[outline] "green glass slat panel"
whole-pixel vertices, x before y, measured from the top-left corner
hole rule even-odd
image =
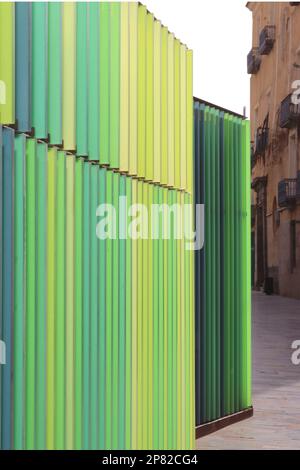
[[[149,221],[147,246],[148,256],[147,260],[148,270],[148,322],[147,326],[149,346],[148,351],[148,404],[149,402],[148,411],[149,415],[148,420],[148,431],[147,448],[153,448],[153,399],[154,363],[153,359],[154,353],[153,320],[154,322],[153,311],[153,242],[151,238],[152,228],[151,208],[154,201],[154,189],[153,185],[147,185],[148,191],[148,203],[147,205]]]
[[[119,413],[119,422],[118,449],[125,449],[125,428],[126,408],[127,404],[125,392],[125,383],[131,379],[126,377],[126,350],[125,346],[126,342],[126,335],[127,331],[126,326],[126,248],[126,216],[127,212],[125,206],[119,206],[119,227],[120,231],[119,248],[119,352],[118,356],[119,360],[119,399],[118,403]],[[126,195],[126,177],[121,174],[119,182],[119,190],[120,202],[125,201]]]
[[[180,147],[178,141],[175,149],[175,138],[179,139],[180,135],[180,131],[178,123],[179,115],[179,105],[175,110],[175,100],[179,104],[180,57],[179,52],[180,45],[179,40],[174,41],[174,34],[169,33],[167,40],[168,59],[167,66],[167,79],[168,83],[167,88],[167,128],[168,150],[167,154],[168,168],[168,187],[180,187],[180,172],[179,165]],[[175,115],[177,120],[176,133],[175,135]],[[175,181],[175,176],[177,176],[177,181]],[[176,163],[177,170],[175,170],[175,165]]]
[[[161,176],[161,33],[162,29],[160,21],[154,21],[154,88],[154,115],[155,119],[154,128],[154,173],[153,178],[154,182],[160,182]]]
[[[158,371],[159,403],[158,407],[159,413],[159,428],[158,445],[159,449],[164,449],[165,445],[164,438],[166,425],[164,412],[165,408],[164,403],[164,378],[165,374],[164,361],[164,293],[164,242],[162,238],[163,228],[163,223],[160,217],[158,248],[158,303],[159,307],[158,320],[158,332],[159,336],[158,341],[158,360],[159,366]],[[163,189],[158,186],[157,191],[158,204],[163,204]]]
[[[120,2],[114,2],[110,4],[110,85],[109,93],[110,99],[110,112],[109,116],[110,122],[110,146],[109,150],[110,154],[110,166],[113,168],[120,168]]]
[[[2,287],[3,277],[3,270],[2,266],[3,258],[3,228],[2,230],[3,224],[3,191],[0,191],[0,223],[1,227],[0,234],[0,268],[1,266],[0,273],[0,304],[2,307],[3,297],[3,291]],[[3,146],[2,139],[2,127],[0,124],[0,182],[0,186],[3,187],[3,165],[2,144]],[[0,424],[1,422],[0,431],[0,449],[2,449],[2,374],[0,374]],[[3,311],[3,307],[0,310],[0,334],[1,338],[3,337],[2,333]]]
[[[144,228],[145,234],[143,232],[142,249],[142,308],[140,318],[142,335],[141,338],[141,348],[142,352],[141,365],[141,387],[142,392],[141,401],[142,414],[143,418],[142,423],[142,438],[141,442],[143,450],[147,448],[149,425],[149,382],[148,384],[149,370],[148,358],[149,352],[149,327],[148,323],[149,291],[149,271],[147,247],[148,243],[146,227]],[[142,194],[143,206],[147,209],[148,201],[148,185],[144,183],[142,185]],[[142,217],[143,224],[147,223],[144,213]]]
[[[47,72],[48,63],[48,3],[38,2],[34,2],[32,5],[32,87],[31,91],[32,95],[32,125],[35,130],[35,137],[41,139],[48,139],[48,93],[47,89],[48,83],[48,70]]]
[[[99,52],[100,70],[101,76],[99,93],[100,105],[100,120],[99,124],[100,152],[99,158],[100,164],[110,164],[110,145],[109,138],[110,116],[110,6],[109,2],[100,2],[99,8],[100,18],[100,37]]]
[[[76,150],[76,64],[76,7],[74,2],[64,2],[62,9],[62,65],[63,69],[62,76],[62,88],[63,92],[62,97],[62,122],[63,144],[65,150]]]
[[[36,271],[37,279],[36,306],[37,310],[36,327],[36,418],[36,449],[40,450],[45,449],[46,443],[46,371],[45,367],[46,355],[46,316],[47,312],[46,307],[46,289],[47,281],[45,268],[47,260],[46,254],[47,246],[47,157],[48,149],[46,143],[37,143],[37,191],[36,206],[37,212],[36,221],[37,225],[36,234],[37,239],[36,250]]]
[[[56,230],[55,234],[56,242],[55,277],[56,286],[55,287],[56,294],[55,313],[55,360],[54,375],[55,397],[54,405],[55,421],[55,430],[54,434],[55,444],[55,449],[60,450],[65,449],[66,443],[66,408],[67,404],[66,387],[66,307],[66,248],[67,244],[66,235],[66,218],[67,214],[66,201],[66,156],[65,152],[59,151],[57,155],[56,192],[55,206],[56,220],[55,226]]]
[[[125,448],[128,449],[132,448],[132,403],[131,401],[132,391],[132,318],[133,313],[132,306],[133,305],[132,292],[132,241],[128,233],[129,229],[129,223],[126,222],[127,237],[126,244],[125,260],[126,264],[125,269],[126,270],[125,275],[126,282],[125,287],[125,329],[126,333],[125,340],[125,349],[126,347],[125,356],[125,398],[126,402],[125,415]],[[127,206],[130,207],[132,203],[132,182],[131,178],[126,178],[126,188]]]
[[[130,98],[129,105],[129,173],[132,175],[137,175],[138,167],[137,145],[138,139],[137,135],[138,129],[138,85],[138,2],[130,2],[129,5],[129,100]]]
[[[162,27],[161,40],[161,183],[164,185],[168,183],[168,124],[167,109],[168,77],[167,78],[168,69],[167,71],[168,57],[168,31],[166,27]]]
[[[146,19],[147,11],[145,6],[139,4],[138,11],[138,163],[138,177],[145,177],[146,149],[145,145],[146,139],[146,52],[145,54],[146,46]]]
[[[169,238],[166,242],[167,250],[167,262],[166,266],[167,270],[167,283],[165,287],[167,290],[167,318],[166,327],[168,332],[167,349],[167,378],[168,400],[168,440],[167,449],[174,449],[174,400],[176,395],[173,382],[174,366],[175,366],[173,352],[173,338],[174,333],[173,329],[174,323],[174,307],[173,284],[173,271],[174,267],[173,252],[172,239],[173,235],[172,230],[172,226],[169,229]],[[172,201],[172,194],[171,190],[166,190],[166,203],[170,209]]]
[[[99,365],[99,439],[99,449],[105,449],[105,434],[106,412],[106,241],[101,239],[99,242],[99,279],[98,283],[99,287]],[[106,169],[100,168],[99,171],[99,204],[106,204],[106,183],[107,173]]]
[[[99,93],[101,80],[99,82],[99,47],[101,43],[99,33],[100,35],[99,20],[99,3],[90,2],[89,7],[88,27],[89,35],[89,44],[93,44],[93,47],[88,48],[89,55],[88,56],[88,75],[89,79],[88,94],[88,156],[89,160],[99,161],[99,104]],[[105,114],[106,119],[109,117]]]
[[[25,420],[25,448],[32,451],[35,447],[35,406],[36,402],[35,389],[36,365],[35,367],[36,329],[36,272],[35,268],[36,258],[36,196],[35,192],[36,188],[36,141],[33,139],[28,139],[26,147],[26,259],[31,261],[26,264],[26,337],[25,345],[26,357],[26,376],[25,380],[26,386],[25,405],[26,409]]]
[[[132,391],[131,395],[132,413],[132,417],[131,421],[132,425],[132,433],[131,444],[132,448],[137,448],[138,436],[137,428],[138,424],[137,420],[138,400],[138,362],[137,364],[138,357],[137,350],[138,346],[137,341],[138,337],[137,337],[138,293],[138,241],[133,238],[131,250],[132,250],[131,264],[132,268],[131,277],[132,286],[131,293],[132,317],[131,322],[132,350]],[[138,203],[138,182],[136,179],[132,179],[132,204],[134,205]],[[132,221],[130,217],[130,224]]]
[[[46,329],[47,333],[46,344],[46,414],[47,418],[46,425],[46,445],[47,449],[54,449],[54,400],[55,396],[54,377],[55,351],[55,323],[56,301],[56,245],[56,189],[57,167],[57,153],[56,149],[52,148],[48,150],[47,173],[47,264],[46,268],[47,276],[47,308]]]
[[[51,2],[48,6],[48,126],[48,130],[51,144],[62,145],[62,20],[61,16],[62,12],[62,5],[58,2]]]
[[[137,449],[143,449],[143,243],[140,236],[137,241],[137,334],[137,405]],[[142,181],[138,181],[137,186],[137,204],[143,204],[143,185]]]
[[[159,392],[159,238],[153,240],[153,275],[152,279],[153,299],[153,307],[152,311],[153,319],[153,449],[159,449],[159,423],[160,419],[159,414],[159,403],[160,399]],[[158,187],[153,185],[153,203],[158,205]]]
[[[94,450],[97,449],[98,443],[98,422],[96,418],[98,415],[98,402],[99,398],[98,383],[98,293],[99,289],[98,274],[98,241],[94,230],[90,228],[90,238],[89,242],[90,246],[90,412],[91,416],[90,425],[90,449]],[[98,199],[98,173],[99,169],[98,165],[91,165],[91,172],[90,195],[90,219],[91,227],[94,227],[96,220],[96,214]]]
[[[76,83],[76,150],[78,156],[88,156],[88,90],[88,49],[87,51],[88,25],[87,21],[89,4],[83,2],[78,2],[76,5]]]
[[[146,17],[146,93],[146,117],[147,115],[146,124],[146,157],[145,155],[146,163],[145,174],[146,180],[151,181],[153,180],[154,172],[154,18],[152,14],[148,13]]]
[[[14,253],[14,352],[14,385],[16,393],[14,395],[14,415],[13,430],[14,430],[13,443],[14,449],[18,450],[23,449],[24,443],[23,438],[24,408],[23,404],[24,400],[24,317],[25,310],[24,281],[24,268],[25,264],[24,253],[24,219],[25,209],[24,205],[25,177],[25,159],[26,139],[24,135],[20,135],[15,138],[14,157],[14,176],[15,180],[14,189],[14,204],[15,226]],[[2,230],[2,217],[1,219],[1,232]],[[2,269],[2,259],[1,261],[1,271]]]
[[[14,86],[15,75],[15,6],[13,2],[1,2],[0,5],[0,124],[15,124],[15,84]]]
[[[113,310],[112,300],[113,296],[113,274],[112,270],[113,258],[113,241],[108,237],[106,241],[106,376],[105,380],[106,388],[106,421],[105,444],[105,448],[112,448],[112,394],[113,390],[112,383],[112,363],[113,359],[112,354],[112,338],[113,326],[112,322]],[[106,189],[106,204],[113,204],[113,173],[109,171],[107,172]]]
[[[83,189],[83,226],[86,228],[83,232],[83,406],[83,449],[88,450],[90,447],[90,367],[90,241],[89,237],[90,223],[90,189],[90,171],[91,167],[88,162],[84,162]]]
[[[84,162],[81,158],[76,160],[75,167],[75,256],[75,311],[74,337],[75,347],[74,358],[75,364],[74,377],[75,397],[74,395],[75,418],[74,432],[75,436],[75,449],[80,450],[83,448],[83,411],[82,407],[83,393],[83,305],[83,176]]]
[[[119,322],[119,270],[120,266],[119,253],[119,243],[118,239],[119,227],[119,202],[120,180],[120,175],[116,173],[117,174],[113,174],[112,182],[113,188],[113,198],[112,200],[113,206],[116,212],[116,238],[112,242],[112,264],[113,268],[112,273],[112,425],[112,449],[118,449],[119,443],[118,435],[119,427],[119,415],[120,411],[118,406],[119,402],[119,372],[120,368],[119,361],[119,337],[120,333]]]
[[[120,153],[120,170],[126,172],[129,170],[129,100],[130,99],[129,92],[129,66],[130,68],[129,59],[129,2],[121,2],[120,21],[120,127],[120,149],[123,149]]]

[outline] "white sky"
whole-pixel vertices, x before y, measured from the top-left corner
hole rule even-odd
[[[250,77],[247,73],[247,55],[251,48],[252,24],[252,14],[246,7],[246,0],[142,0],[142,3],[184,43],[194,51],[194,95],[198,97],[242,114],[245,105],[249,117],[250,87]]]

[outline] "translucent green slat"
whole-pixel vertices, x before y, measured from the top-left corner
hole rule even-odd
[[[145,52],[146,44],[146,7],[140,4],[139,3],[138,12],[138,177],[145,177],[145,160],[146,156],[145,154],[146,150],[145,146],[146,140],[146,77],[146,56]]]
[[[106,244],[106,376],[105,380],[106,388],[106,421],[105,444],[105,448],[112,449],[112,359],[112,318],[113,310],[112,306],[113,288],[112,268],[113,258],[113,243],[111,239],[107,237]],[[106,204],[113,204],[113,173],[109,171],[107,172],[106,189]]]
[[[113,203],[116,213],[116,239],[112,241],[112,264],[113,268],[112,275],[112,449],[119,449],[119,442],[118,435],[120,422],[119,421],[120,410],[119,409],[119,372],[120,368],[119,363],[119,336],[120,332],[119,323],[119,266],[120,268],[118,232],[119,222],[118,220],[119,216],[119,202],[120,180],[120,175],[116,173],[117,174],[113,174]]]
[[[89,3],[89,10],[88,29],[89,33],[89,44],[93,44],[93,47],[89,47],[88,66],[89,81],[88,92],[88,156],[89,160],[99,161],[99,92],[100,88],[99,75],[99,46],[100,42],[99,33],[99,3]]]
[[[46,342],[46,283],[47,281],[45,268],[46,262],[47,218],[47,155],[48,149],[46,144],[42,143],[37,143],[37,194],[36,203],[37,215],[36,219],[37,225],[37,229],[36,233],[37,239],[37,250],[36,254],[37,278],[36,309],[37,307],[36,329],[37,333],[36,338],[36,412],[36,448],[40,450],[45,449],[46,441],[46,437],[45,433],[46,429],[45,422],[46,424],[46,371],[45,366],[46,354],[46,350],[45,346]]]
[[[98,267],[99,271],[99,330],[98,328],[99,334],[99,448],[104,450],[105,446],[106,401],[106,323],[106,241],[101,239],[99,242],[99,263]],[[106,170],[100,167],[99,172],[99,204],[106,204]]]
[[[129,383],[130,379],[126,377],[126,351],[125,347],[126,337],[126,261],[126,216],[127,212],[125,204],[126,190],[126,177],[121,175],[120,179],[119,194],[123,205],[119,210],[119,226],[120,230],[119,251],[119,380],[119,431],[118,441],[119,441],[118,449],[125,449],[125,416],[127,404],[125,392],[125,388],[126,378]]]
[[[47,121],[48,113],[48,99],[47,101],[48,94],[47,90],[48,78],[47,66],[48,46],[48,3],[37,2],[32,4],[32,91],[32,125],[35,130],[35,138],[45,139],[48,138],[48,125]]]
[[[83,449],[88,450],[90,447],[90,413],[89,398],[90,394],[89,390],[90,380],[90,294],[89,290],[90,286],[90,268],[89,270],[90,258],[89,229],[90,229],[90,212],[89,208],[90,204],[90,195],[89,191],[90,185],[90,170],[91,166],[86,162],[84,163],[83,202],[83,221],[85,229],[83,232],[83,405]]]
[[[109,94],[110,98],[110,113],[109,117],[110,121],[110,146],[109,150],[110,156],[110,166],[113,168],[120,168],[120,86],[120,2],[114,2],[110,4],[110,80],[109,78],[110,86]]]
[[[56,231],[55,235],[56,239],[56,259],[55,264],[56,270],[55,274],[56,284],[55,326],[55,376],[54,380],[55,390],[55,400],[54,404],[55,422],[55,430],[54,434],[55,440],[55,449],[62,450],[65,448],[65,432],[66,388],[65,350],[66,346],[66,250],[66,157],[65,153],[61,151],[57,153],[57,169],[56,192]]]
[[[89,5],[84,2],[78,2],[76,5],[76,62],[76,147],[78,156],[88,156],[88,142],[87,138],[88,134],[88,55],[87,45],[88,31],[87,27],[88,11]]]
[[[35,389],[35,378],[36,370],[35,363],[36,333],[36,273],[35,269],[36,257],[36,242],[35,238],[36,228],[36,196],[35,192],[36,186],[36,141],[32,139],[27,140],[26,153],[26,260],[30,260],[26,265],[26,334],[25,350],[26,352],[26,376],[25,380],[26,386],[26,399],[25,404],[26,408],[25,421],[25,448],[31,450],[35,448],[35,406],[36,402]]]
[[[100,70],[101,76],[99,93],[100,105],[100,126],[99,130],[100,146],[100,153],[99,158],[100,164],[110,164],[109,143],[110,106],[110,45],[109,37],[110,31],[110,7],[109,2],[100,2],[99,8],[100,14],[100,37],[99,42]]]
[[[83,419],[82,401],[83,397],[83,356],[82,352],[83,340],[83,268],[83,170],[84,166],[83,159],[77,159],[75,165],[75,312],[74,336],[75,340],[75,353],[74,357],[75,363],[74,379],[75,391],[75,426],[74,430],[75,436],[75,449],[80,450],[83,446],[83,433],[82,429]]]
[[[15,124],[15,89],[14,85],[15,75],[15,6],[13,2],[1,2],[0,5],[0,124]]]
[[[25,264],[24,251],[24,240],[23,236],[24,230],[24,219],[25,209],[24,205],[25,175],[25,153],[26,139],[24,135],[20,135],[15,138],[14,171],[15,184],[14,189],[15,234],[14,247],[14,268],[15,270],[14,287],[14,384],[16,392],[14,396],[14,422],[13,424],[14,436],[13,440],[14,444],[14,449],[18,450],[23,449],[24,444],[23,439],[24,408],[23,404],[24,396],[24,328],[25,299],[24,292],[24,268]]]
[[[127,223],[126,226],[128,239],[126,241],[126,252],[125,256],[126,260],[126,285],[125,287],[126,291],[125,295],[126,299],[125,322],[126,334],[125,342],[126,354],[125,377],[126,381],[125,386],[125,397],[126,401],[125,418],[125,448],[128,449],[132,448],[132,422],[131,418],[132,408],[131,396],[132,392],[132,355],[131,351],[132,343],[132,241],[128,234],[129,227]],[[126,179],[126,194],[128,207],[130,207],[132,202],[132,180],[129,178]]]
[[[98,388],[98,294],[99,290],[98,275],[98,246],[97,239],[94,228],[96,224],[96,216],[98,189],[98,173],[99,169],[98,165],[92,165],[91,170],[90,199],[90,224],[91,224],[89,245],[90,243],[90,318],[90,411],[91,415],[90,424],[90,449],[94,450],[97,449],[98,443],[98,423],[96,418],[98,415],[98,399],[99,395]]]
[[[51,144],[62,144],[62,61],[62,35],[61,4],[58,2],[54,2],[48,4],[48,121],[50,141]]]

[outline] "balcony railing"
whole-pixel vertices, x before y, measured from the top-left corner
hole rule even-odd
[[[297,174],[296,192],[296,198],[299,202],[300,200],[300,171],[298,171]]]
[[[247,61],[247,70],[248,74],[256,74],[259,70],[261,62],[261,58],[259,54],[258,47],[253,47],[249,53],[248,52]]]
[[[275,26],[273,25],[268,25],[263,28],[263,29],[260,34],[259,41],[259,53],[262,55],[268,55],[272,49],[275,42]]]
[[[290,179],[292,178],[289,179],[285,179],[281,180],[278,184],[278,205],[281,207],[289,207],[293,206],[296,202],[296,201],[297,178]]]
[[[294,104],[292,98],[293,94],[289,94],[281,103],[280,108],[280,115],[279,124],[281,128],[290,128],[295,127],[299,122],[300,124],[300,104]]]

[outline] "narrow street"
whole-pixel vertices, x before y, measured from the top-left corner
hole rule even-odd
[[[253,348],[253,395],[254,417],[226,428],[218,432],[205,437],[197,441],[197,448],[210,450],[235,449],[268,449],[272,450],[281,449],[300,450],[300,365],[296,366],[292,364],[291,359],[292,352],[291,345],[294,340],[300,340],[300,301],[276,296],[267,296],[261,293],[254,293],[252,298],[253,326],[252,340]]]

